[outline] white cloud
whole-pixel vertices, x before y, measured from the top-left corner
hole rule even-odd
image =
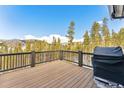
[[[101,25],[103,25],[103,21],[96,21]]]
[[[24,39],[31,39],[44,40],[48,42],[48,43],[52,43],[53,39],[54,36],[56,39],[60,38],[62,44],[63,43],[67,43],[68,41],[67,37],[56,34],[52,34],[48,36],[38,37],[36,37],[32,35],[25,35]]]
[[[26,35],[25,34],[24,39],[31,39],[44,40],[48,42],[48,43],[52,43],[53,39],[54,36],[56,39],[60,38],[62,44],[63,43],[67,43],[68,42],[68,38],[64,36],[62,36],[58,34],[52,34],[48,36],[37,37],[32,35]],[[74,42],[83,42],[83,38],[79,39],[74,39]]]
[[[36,36],[30,35],[26,35],[24,36],[25,38],[23,39],[39,39],[35,37]]]
[[[77,42],[83,42],[83,38],[79,39],[75,39],[72,41]]]

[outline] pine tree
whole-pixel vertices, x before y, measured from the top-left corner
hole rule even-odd
[[[112,36],[111,40],[112,46],[118,46],[119,44],[118,37],[118,33],[114,32],[114,30],[112,30]]]
[[[13,48],[10,48],[9,51],[9,53],[13,53]]]
[[[8,48],[9,47],[5,46],[4,51],[4,53],[8,53]]]
[[[49,50],[50,45],[45,41],[43,41],[43,51],[45,51]],[[52,50],[52,45],[51,48]]]
[[[91,30],[91,46],[93,50],[96,46],[100,46],[101,44],[101,42],[102,38],[101,40],[100,29],[100,24],[96,22],[94,22]]]
[[[83,47],[82,42],[76,42],[75,45],[74,51],[82,51],[83,49]]]
[[[121,28],[119,32],[118,33],[118,38],[119,40],[118,39],[119,44],[123,49],[124,47],[124,28]]]
[[[52,50],[56,50],[56,44],[57,42],[55,37],[53,37],[52,46]]]
[[[0,50],[1,48],[0,53],[8,53],[8,46],[3,43],[1,43],[0,46],[1,47]]]
[[[70,23],[69,29],[66,36],[69,40],[70,45],[73,41],[74,37],[74,32],[75,34],[74,29],[75,24],[72,20]]]
[[[106,26],[107,26],[108,20],[105,16],[102,21],[103,21],[103,25]]]
[[[14,49],[14,53],[18,53],[18,48],[16,46]]]
[[[26,52],[30,52],[31,50],[31,45],[30,41],[27,40],[26,43],[26,50],[25,48]]]
[[[86,31],[83,37],[84,38],[83,45],[84,46],[83,51],[87,52],[90,51],[90,38],[88,34],[88,31]]]
[[[103,41],[103,46],[110,46],[110,35],[109,30],[107,24],[108,19],[106,18],[104,18],[103,21],[102,31]]]
[[[22,52],[22,44],[19,42],[17,46],[17,52]]]
[[[35,40],[34,44],[34,48],[36,52],[40,52],[41,50],[41,46],[40,41],[36,40]]]
[[[57,50],[61,50],[61,41],[59,37],[57,41],[56,48]]]

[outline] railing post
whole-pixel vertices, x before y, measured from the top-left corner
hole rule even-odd
[[[60,50],[60,54],[59,59],[62,60],[63,60],[63,50]]]
[[[83,57],[82,52],[82,51],[78,51],[78,59],[79,65],[81,68],[83,64],[82,57],[83,59],[82,55]]]
[[[35,51],[32,51],[31,54],[31,67],[35,67],[35,60],[36,54],[35,56]]]

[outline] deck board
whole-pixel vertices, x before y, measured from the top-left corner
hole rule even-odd
[[[95,87],[94,80],[93,82],[92,75],[92,70],[87,68],[81,67],[78,66],[67,62],[61,61],[53,61],[55,62],[50,62],[43,64],[35,65],[37,66],[30,68],[32,67],[16,70],[11,72],[3,73],[5,74],[0,74],[0,87],[11,88],[73,88],[82,88],[87,87],[87,88],[91,87]]]

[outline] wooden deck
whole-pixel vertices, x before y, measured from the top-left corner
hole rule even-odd
[[[92,70],[87,68],[77,66],[73,64],[62,61],[53,61],[55,62],[50,62],[42,64],[36,65],[36,67],[30,67],[22,69],[14,70],[16,71],[9,72],[2,74],[0,74],[0,87],[8,88],[12,87],[10,88],[86,88],[96,87],[93,81],[92,76]]]

